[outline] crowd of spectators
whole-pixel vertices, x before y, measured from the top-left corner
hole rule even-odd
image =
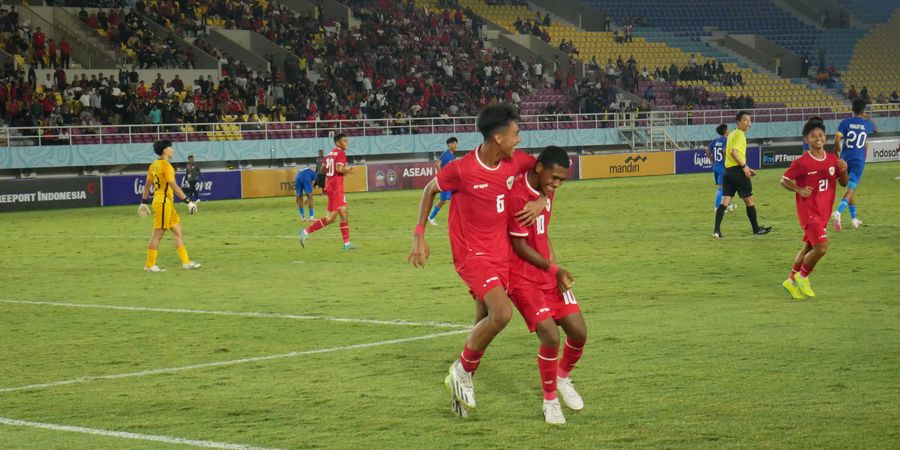
[[[550,42],[551,38],[548,29],[551,24],[549,13],[542,17],[537,12],[534,19],[527,19],[523,22],[519,16],[513,24],[514,29],[519,33],[522,34],[532,35],[539,38],[545,42]]]
[[[287,67],[279,67],[269,73],[258,73],[231,59],[200,39],[195,42],[201,49],[227,61],[225,76],[221,81],[170,79],[141,80],[135,69],[123,70],[118,73],[67,80],[65,69],[39,84],[32,73],[8,69],[1,83],[5,108],[0,115],[6,124],[18,126],[99,125],[216,122],[227,116],[260,120],[288,120],[292,121],[390,119],[400,123],[419,117],[473,115],[487,103],[499,101],[519,102],[534,89],[531,83],[543,83],[546,77],[541,64],[522,61],[498,50],[486,49],[479,33],[481,25],[459,10],[426,11],[411,4],[377,1],[350,1],[356,15],[363,20],[358,30],[336,26],[315,50],[321,79],[313,84],[302,70],[291,77]],[[98,26],[112,15],[124,19],[118,24],[129,23],[129,14],[107,14],[103,20],[96,17]]]
[[[21,21],[16,5],[12,5],[8,11],[4,7],[0,7],[0,47],[9,54],[21,57],[23,63],[40,68],[69,68],[71,61],[72,46],[64,37],[58,41],[48,37],[40,27],[33,27],[26,21]]]
[[[139,125],[172,124],[169,131],[193,131],[186,123],[209,123],[227,120],[252,121],[294,121],[349,120],[358,124],[365,120],[384,119],[401,126],[422,117],[472,116],[487,104],[500,101],[520,104],[536,90],[550,87],[568,95],[568,100],[549,103],[544,112],[558,114],[646,111],[656,99],[652,91],[638,102],[623,102],[618,89],[636,93],[641,80],[703,80],[724,85],[741,83],[740,74],[731,74],[715,61],[697,62],[694,57],[688,66],[638,70],[638,61],[620,57],[601,68],[594,60],[589,65],[591,76],[578,83],[571,67],[564,71],[557,62],[548,68],[538,59],[523,60],[496,49],[486,48],[481,34],[482,22],[473,14],[450,0],[442,0],[443,8],[418,8],[413,1],[365,0],[346,1],[361,22],[359,28],[293,12],[275,3],[262,2],[243,4],[227,0],[203,0],[191,2],[141,3],[133,11],[117,8],[82,14],[82,19],[92,27],[104,30],[111,40],[137,50],[133,67],[118,73],[68,80],[63,65],[45,80],[37,80],[32,66],[29,71],[6,69],[0,82],[0,98],[4,106],[0,119],[12,126],[110,125],[129,124]],[[270,70],[257,72],[206,42],[201,28],[210,16],[224,21],[226,26],[257,31],[296,56],[276,66],[269,54]],[[182,80],[179,76],[169,79],[141,80],[135,69],[193,66],[193,58],[172,42],[156,41],[138,10],[178,34],[198,33],[193,45],[221,61],[223,79]],[[671,95],[678,106],[691,107],[708,103],[705,90],[683,89]],[[578,52],[571,42],[562,41],[560,48],[570,54]],[[752,106],[752,99],[738,98],[732,103]],[[320,75],[314,83],[307,74],[312,69]],[[22,41],[33,47],[35,32]]]
[[[172,35],[161,37],[149,27],[143,16],[136,7],[132,9],[120,9],[100,10],[96,12],[89,12],[83,8],[78,13],[79,19],[87,25],[107,37],[115,47],[124,47],[127,64],[133,64],[142,69],[176,69],[181,68],[190,69],[195,66],[196,55],[190,46],[180,47]]]

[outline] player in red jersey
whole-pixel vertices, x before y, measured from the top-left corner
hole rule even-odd
[[[804,140],[809,144],[810,150],[794,161],[782,177],[781,185],[788,190],[796,193],[796,203],[799,222],[804,231],[803,246],[797,255],[790,276],[783,283],[784,289],[796,299],[815,296],[808,278],[817,263],[827,252],[828,244],[826,229],[834,202],[837,182],[846,187],[848,183],[847,163],[835,155],[824,151],[825,139],[825,127],[822,118],[813,117],[805,125],[803,129]]]
[[[341,216],[340,229],[343,240],[343,250],[353,249],[350,239],[349,222],[346,198],[344,191],[344,176],[351,173],[353,168],[347,166],[346,150],[348,146],[348,139],[346,135],[341,133],[334,136],[335,147],[325,158],[325,166],[326,178],[325,191],[327,198],[327,212],[326,216],[317,220],[307,228],[299,231],[300,246],[304,246],[310,235],[315,232],[334,222],[336,215]]]
[[[587,336],[587,328],[579,306],[570,288],[574,280],[570,273],[556,264],[556,257],[549,238],[549,229],[555,192],[568,176],[569,158],[566,152],[559,147],[551,146],[542,150],[533,169],[517,178],[510,193],[510,210],[514,210],[545,195],[548,201],[533,225],[526,227],[510,216],[508,223],[508,229],[514,251],[511,257],[509,295],[531,332],[536,332],[540,342],[537,360],[544,400],[542,408],[546,423],[561,424],[566,422],[557,394],[557,389],[567,406],[575,411],[584,408],[583,401],[568,376],[582,355]],[[559,325],[567,333],[562,359],[557,363],[559,351]]]
[[[425,223],[433,205],[435,195],[443,191],[451,191],[454,195],[449,214],[449,234],[454,266],[476,301],[476,323],[468,337],[462,354],[450,367],[445,383],[452,393],[454,412],[462,417],[468,415],[468,409],[476,406],[472,376],[490,342],[507,324],[511,317],[512,309],[506,291],[509,274],[510,242],[507,232],[507,199],[515,177],[529,170],[534,165],[534,158],[514,149],[520,143],[517,111],[507,103],[487,106],[477,117],[477,126],[485,141],[467,155],[448,164],[424,189],[411,251],[407,260],[416,267],[423,267],[429,255],[429,249],[424,237]],[[546,199],[542,198],[516,214],[518,218],[529,225],[545,205]]]

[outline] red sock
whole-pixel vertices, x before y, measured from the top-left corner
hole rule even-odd
[[[807,267],[804,263],[801,268],[800,272],[800,276],[804,278],[807,278],[812,271],[813,269]]]
[[[306,231],[309,235],[323,228],[327,225],[324,218],[320,218],[307,228]]]
[[[347,221],[343,221],[345,222],[340,222],[340,230],[343,238],[343,242],[346,244],[350,242],[350,235],[349,222]]]
[[[546,400],[554,400],[557,398],[556,389],[556,381],[558,364],[557,360],[558,356],[558,347],[550,347],[540,346],[537,361],[542,384],[543,398]]]
[[[792,268],[789,278],[792,280],[795,280],[795,275],[800,272],[802,265],[803,264],[795,264]]]
[[[586,341],[577,341],[571,340],[567,337],[565,341],[562,357],[559,363],[558,376],[562,378],[568,378],[570,373],[574,368],[576,363],[579,361],[583,354],[583,349]]]
[[[477,368],[484,353],[484,350],[478,351],[469,349],[466,345],[459,359],[459,360],[464,370],[468,372],[473,373]]]

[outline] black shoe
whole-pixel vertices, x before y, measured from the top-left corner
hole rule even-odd
[[[767,234],[771,231],[772,227],[770,226],[768,227],[761,227],[756,231],[752,234],[757,235],[763,235]]]
[[[715,231],[713,235],[714,238],[719,239],[724,238],[724,235],[720,232],[722,231]]]

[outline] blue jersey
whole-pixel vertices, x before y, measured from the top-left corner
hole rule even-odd
[[[312,169],[307,167],[301,170],[296,174],[295,179],[295,186],[299,187],[307,183],[311,183],[315,181],[317,177],[316,172]]]
[[[860,117],[851,117],[842,121],[839,125],[837,131],[842,138],[842,147],[841,158],[847,161],[865,161],[866,157],[866,143],[868,136],[875,132],[875,125],[870,121]]]
[[[439,159],[441,164],[440,166],[442,169],[448,164],[452,161],[455,160],[455,155],[451,152],[449,150],[445,150],[441,155]]]
[[[708,148],[712,156],[714,169],[720,169],[724,170],[725,164],[725,157],[724,152],[727,142],[727,137],[723,136],[720,136],[709,143]]]

